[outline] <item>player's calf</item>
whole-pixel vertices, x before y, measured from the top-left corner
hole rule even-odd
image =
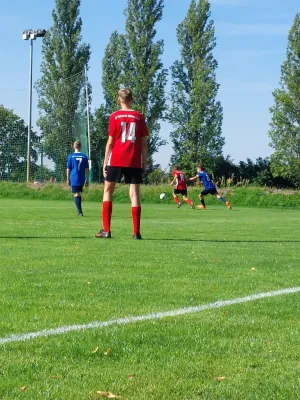
[[[231,210],[232,208],[231,204],[229,203],[231,202],[226,201],[226,199],[222,196],[218,194],[216,195],[219,200],[225,204],[227,208]]]
[[[193,203],[190,199],[185,196],[183,198],[185,202],[186,200],[187,204],[189,204],[192,209],[196,208],[195,207]]]

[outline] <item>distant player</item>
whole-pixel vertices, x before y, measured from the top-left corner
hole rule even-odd
[[[102,217],[103,229],[95,236],[99,238],[111,238],[111,230],[112,198],[116,184],[124,176],[125,184],[129,184],[129,194],[131,201],[131,208],[133,227],[133,238],[138,240],[142,239],[140,231],[141,206],[140,197],[140,186],[143,174],[145,174],[147,166],[148,148],[147,141],[148,131],[144,117],[141,113],[131,109],[133,98],[131,89],[121,89],[118,94],[118,99],[121,109],[110,116],[109,127],[109,137],[107,142],[103,170],[105,181],[102,209]]]
[[[204,209],[206,208],[204,198],[204,196],[210,194],[215,196],[226,205],[228,209],[232,210],[231,204],[223,197],[219,194],[210,176],[207,171],[205,171],[203,166],[199,165],[198,167],[197,165],[197,175],[188,180],[193,181],[199,179],[199,182],[203,184],[204,186],[204,190],[200,193],[199,198],[201,203],[202,204],[197,207]]]
[[[78,212],[78,216],[83,216],[82,208],[81,203],[81,193],[83,190],[83,186],[89,186],[89,165],[87,156],[81,152],[81,144],[78,140],[73,143],[74,152],[68,156],[67,165],[67,183],[71,186],[72,192],[74,195],[74,201]]]
[[[178,193],[182,195],[184,201],[188,203],[193,209],[195,208],[193,203],[192,202],[187,196],[187,188],[185,176],[178,166],[175,166],[172,171],[172,175],[174,178],[172,182],[170,184],[172,187],[175,183],[175,187],[173,191],[173,197],[178,206],[178,208],[181,207],[181,203],[178,197]]]

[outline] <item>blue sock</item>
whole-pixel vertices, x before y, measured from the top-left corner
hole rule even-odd
[[[78,197],[74,197],[74,201],[78,211],[78,213],[82,213],[81,204],[81,196],[76,196]]]
[[[226,199],[224,197],[220,196],[219,200],[223,202],[225,205],[226,203]]]

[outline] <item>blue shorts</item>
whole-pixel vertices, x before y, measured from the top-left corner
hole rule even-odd
[[[73,194],[75,193],[79,193],[83,192],[83,186],[72,186],[71,189]]]
[[[212,189],[207,189],[206,191],[206,189],[201,192],[201,196],[202,195],[204,196],[209,194],[213,195],[217,195],[218,193],[217,189],[215,188],[210,188]]]

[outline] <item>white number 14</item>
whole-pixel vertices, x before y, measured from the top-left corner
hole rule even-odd
[[[121,122],[122,130],[122,143],[124,143],[128,140],[132,142],[130,143],[134,143],[136,140],[136,124],[135,122],[131,122],[129,126],[129,128],[127,131],[127,126],[126,122]]]

